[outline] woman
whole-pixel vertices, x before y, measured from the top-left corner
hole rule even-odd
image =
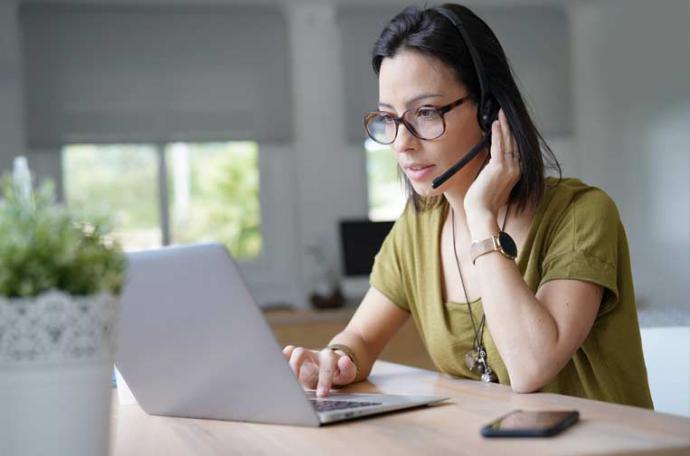
[[[411,315],[438,370],[454,376],[509,384],[515,392],[551,392],[652,408],[642,352],[626,237],[615,204],[604,192],[574,179],[545,178],[544,156],[558,169],[558,164],[531,121],[500,44],[487,25],[465,7],[449,4],[424,10],[409,7],[388,23],[374,46],[372,65],[379,78],[379,110],[366,116],[365,125],[371,138],[392,148],[411,194],[409,202],[379,251],[370,279],[371,287],[351,321],[326,349],[315,351],[289,345],[283,350],[300,382],[324,397],[331,388],[363,380],[390,338]],[[432,183],[477,144],[479,153],[443,183]]]

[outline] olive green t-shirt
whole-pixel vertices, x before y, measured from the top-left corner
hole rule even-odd
[[[605,192],[574,179],[548,178],[545,193],[536,210],[527,238],[515,262],[528,286],[535,294],[542,283],[557,279],[576,279],[601,285],[605,290],[598,314],[589,335],[564,368],[542,391],[576,396],[630,405],[652,408],[637,316],[627,239],[615,204]],[[473,331],[466,303],[444,302],[440,253],[440,234],[449,206],[445,203],[437,207],[417,213],[410,203],[389,233],[376,258],[369,282],[398,306],[410,312],[432,359],[439,370],[454,376],[478,379],[465,365],[464,354],[472,349]],[[502,384],[510,384],[510,378],[487,325],[483,339],[487,351],[489,363]],[[471,303],[477,323],[483,314],[481,299]]]

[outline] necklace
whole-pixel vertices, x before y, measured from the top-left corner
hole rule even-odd
[[[454,212],[451,206],[452,239],[454,255],[460,279],[462,289],[468,309],[474,335],[473,348],[464,355],[465,363],[470,371],[481,373],[481,380],[486,383],[494,383],[499,380],[496,375],[488,364],[488,356],[483,341],[484,330],[486,323],[485,314],[483,314],[478,328],[473,314],[472,309],[466,290],[456,246],[455,223]],[[501,230],[504,232],[509,212],[510,206],[507,207]]]

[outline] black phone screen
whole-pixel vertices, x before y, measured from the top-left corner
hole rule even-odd
[[[482,435],[489,437],[500,436],[518,437],[525,436],[547,436],[554,435],[575,423],[579,417],[578,411],[528,411],[516,410],[502,417],[482,428]]]

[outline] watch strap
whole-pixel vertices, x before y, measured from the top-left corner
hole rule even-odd
[[[503,253],[503,251],[500,245],[498,236],[492,236],[492,237],[479,241],[474,241],[471,246],[471,254],[473,265],[474,265],[477,259],[485,254],[490,253],[496,251]]]

